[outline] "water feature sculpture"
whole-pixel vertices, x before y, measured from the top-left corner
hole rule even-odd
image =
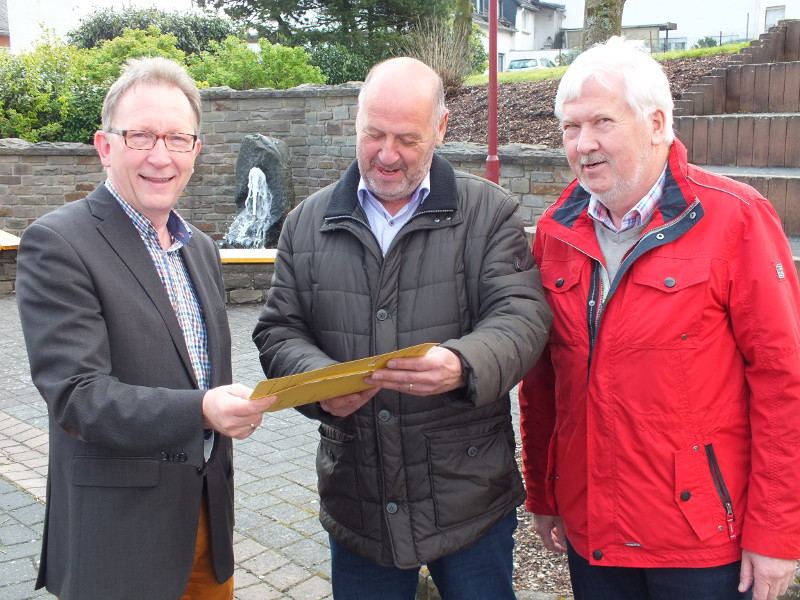
[[[236,182],[235,197],[238,212],[220,246],[230,248],[270,248],[275,247],[285,216],[294,205],[294,194],[288,155],[288,148],[284,142],[258,134],[245,136],[242,141],[235,169]]]

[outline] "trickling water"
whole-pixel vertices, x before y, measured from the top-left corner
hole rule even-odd
[[[268,186],[266,176],[260,168],[252,167],[248,175],[248,193],[243,211],[236,216],[224,240],[225,244],[230,247],[247,248],[264,248],[266,232],[277,221],[271,214],[273,196]]]

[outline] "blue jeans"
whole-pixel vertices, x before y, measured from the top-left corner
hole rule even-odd
[[[576,553],[572,547],[568,544],[568,559],[574,597],[577,600],[751,600],[752,596],[752,588],[743,594],[738,592],[740,561],[716,567],[698,568],[642,568],[608,567],[593,565]]]
[[[432,577],[443,600],[515,600],[513,586],[513,535],[518,523],[515,509],[495,524],[484,536],[470,546],[427,564]],[[334,598],[338,600],[415,600],[420,569],[401,569],[381,566],[346,549],[330,537],[332,564],[332,585]]]

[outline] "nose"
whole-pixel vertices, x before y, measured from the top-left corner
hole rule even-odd
[[[597,138],[593,133],[590,127],[581,127],[576,142],[576,149],[579,154],[588,154],[597,150],[599,146]]]
[[[165,164],[172,161],[171,153],[167,150],[165,140],[162,138],[156,140],[154,147],[148,151],[148,162],[159,164]]]
[[[382,142],[379,151],[379,160],[384,165],[391,165],[397,162],[399,156],[398,147],[398,143],[396,139],[390,136],[386,136]]]

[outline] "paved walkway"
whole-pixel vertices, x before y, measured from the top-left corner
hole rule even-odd
[[[317,519],[319,502],[316,491],[315,456],[318,438],[315,424],[293,410],[267,415],[266,423],[247,440],[235,442],[236,494],[236,600],[322,600],[331,598],[329,555],[326,536]],[[0,597],[4,600],[22,600],[54,597],[42,590],[34,592],[44,513],[48,442],[46,406],[31,383],[14,296],[0,296],[0,473]],[[231,307],[229,314],[234,346],[234,372],[236,380],[252,386],[262,377],[256,350],[249,337],[259,310],[257,306]]]
[[[292,409],[268,414],[260,428],[245,441],[234,440],[236,496],[235,554],[236,560],[236,600],[331,600],[330,565],[327,538],[318,521],[315,460],[318,437],[315,424]],[[0,296],[0,465],[0,597],[4,600],[23,600],[54,597],[42,590],[34,592],[44,514],[48,443],[46,405],[32,385],[14,296]],[[236,381],[252,386],[262,378],[257,352],[250,338],[260,306],[229,306],[229,316],[233,341],[233,368]],[[554,600],[556,596],[520,591],[519,598],[529,600]]]

